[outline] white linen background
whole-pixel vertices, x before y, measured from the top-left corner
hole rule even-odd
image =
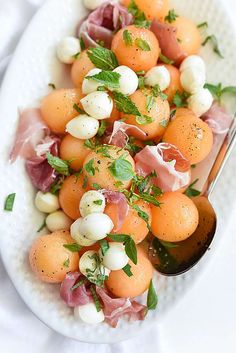
[[[227,241],[221,243],[221,247],[210,262],[207,268],[194,286],[183,299],[172,309],[159,326],[155,325],[149,331],[134,339],[113,345],[97,345],[80,343],[57,334],[40,322],[28,309],[16,292],[7,275],[0,260],[0,353],[6,353],[76,353],[80,352],[87,353],[140,353],[211,353],[214,349],[214,353],[220,353],[224,351],[228,353],[235,353],[236,349],[235,338],[236,316],[236,306],[235,302],[236,292],[236,283],[233,271],[236,255],[235,238],[236,219],[232,216],[224,235]],[[0,0],[0,84],[11,55],[23,31],[37,9],[45,0]],[[236,12],[236,4],[234,0],[223,0],[231,10],[232,17]]]

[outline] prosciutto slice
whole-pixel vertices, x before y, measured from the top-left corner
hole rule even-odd
[[[114,34],[114,32],[120,29],[133,23],[133,17],[126,8],[122,6],[118,3],[114,1],[107,1],[90,14],[87,19],[81,22],[78,27],[78,36],[82,38],[84,42],[86,47],[95,47],[99,45],[97,41],[103,41],[106,48],[110,48],[111,44]]]
[[[168,24],[160,22],[155,19],[154,19],[150,28],[157,38],[161,49],[162,54],[166,56],[170,60],[174,61],[175,64],[179,65],[187,55],[185,52],[183,52],[178,42],[177,35],[177,29],[174,27]]]
[[[118,213],[118,217],[117,226],[114,230],[114,231],[118,231],[121,227],[127,214],[128,214],[129,208],[126,198],[123,193],[118,192],[114,191],[106,190],[105,189],[101,191],[105,197],[108,203],[116,204],[117,205]]]
[[[112,298],[106,290],[100,287],[96,287],[96,291],[98,295],[101,299],[104,305],[103,309],[105,317],[105,321],[112,327],[116,327],[120,318],[126,315],[131,320],[144,320],[147,310],[147,306],[140,304],[136,301],[132,299],[120,298]]]
[[[218,134],[222,135],[227,133],[229,129],[232,122],[232,117],[226,112],[224,108],[220,106],[217,102],[214,102],[211,108],[201,117],[211,128],[213,132],[213,134]]]
[[[20,112],[20,118],[15,138],[14,145],[10,153],[10,162],[14,162],[19,156],[25,159],[33,157],[35,154],[35,147],[40,141],[44,137],[45,133],[49,134],[49,129],[42,120],[40,110],[35,108],[33,109],[27,109]]]
[[[152,179],[152,183],[153,183],[159,187],[165,192],[170,191],[176,191],[182,188],[187,186],[190,182],[191,178],[190,168],[190,164],[177,148],[173,145],[166,143],[161,143],[156,146],[147,146],[135,156],[136,168],[136,172],[140,175],[145,177],[154,171],[157,173],[157,177]]]
[[[69,307],[75,307],[79,305],[84,305],[88,303],[93,301],[92,295],[90,291],[88,289],[85,283],[82,284],[77,288],[73,290],[72,291],[72,287],[77,284],[80,280],[84,280],[86,278],[79,272],[69,272],[61,284],[60,291],[60,296]]]
[[[108,142],[109,144],[114,145],[123,149],[126,145],[129,134],[130,135],[132,136],[135,132],[135,137],[139,138],[146,137],[146,133],[135,125],[128,124],[124,122],[120,121],[115,121],[113,126],[113,130]]]

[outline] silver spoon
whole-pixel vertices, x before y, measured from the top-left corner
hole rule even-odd
[[[169,244],[164,246],[156,237],[151,238],[149,242],[148,249],[149,258],[158,272],[168,276],[175,276],[184,273],[190,269],[199,261],[209,248],[216,233],[217,220],[217,216],[211,204],[211,195],[218,181],[224,167],[236,143],[236,120],[234,119],[223,144],[218,154],[212,169],[209,174],[208,179],[210,175],[212,176],[204,195],[194,198],[193,200],[199,211],[199,224],[196,230],[191,237],[186,240],[173,245]]]

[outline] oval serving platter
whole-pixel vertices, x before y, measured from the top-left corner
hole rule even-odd
[[[43,216],[34,207],[33,203],[34,195],[34,190],[24,170],[24,162],[19,160],[13,165],[8,164],[8,155],[13,141],[18,119],[18,109],[38,105],[41,97],[50,91],[48,84],[53,81],[57,88],[71,86],[70,80],[64,78],[69,72],[67,68],[59,63],[55,56],[55,46],[64,35],[73,35],[79,20],[87,14],[80,0],[48,0],[33,19],[19,43],[5,77],[0,94],[0,115],[1,123],[0,138],[1,142],[0,151],[0,199],[2,204],[9,193],[16,192],[16,197],[13,213],[2,212],[0,224],[0,247],[2,259],[8,273],[18,292],[27,305],[39,319],[56,331],[64,335],[84,342],[105,343],[113,343],[137,335],[156,321],[159,322],[163,316],[194,282],[207,264],[208,256],[194,269],[187,274],[171,278],[156,275],[156,285],[158,289],[159,305],[156,311],[149,312],[145,320],[141,322],[129,322],[123,319],[116,329],[110,328],[106,323],[93,326],[86,325],[74,319],[72,310],[67,307],[60,298],[58,285],[51,285],[40,282],[30,271],[27,254],[31,243],[38,234],[37,230],[43,222]],[[220,59],[212,50],[211,45],[204,47],[202,54],[207,63],[208,81],[226,84],[235,84],[236,80],[235,64],[236,60],[236,35],[222,4],[219,0],[172,0],[171,4],[181,15],[185,15],[191,18],[197,23],[208,21],[210,34],[216,34],[226,59]],[[227,192],[232,184],[231,172],[236,166],[235,157],[227,166],[219,185],[220,192],[215,191],[213,199],[219,218],[218,236],[222,225],[222,218],[226,223],[233,197]]]

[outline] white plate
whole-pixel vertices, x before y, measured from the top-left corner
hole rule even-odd
[[[158,277],[159,309],[149,313],[145,321],[130,323],[124,319],[115,330],[104,324],[91,327],[74,320],[71,309],[67,308],[59,296],[59,286],[45,284],[37,280],[30,270],[27,256],[28,250],[33,240],[37,235],[37,229],[41,225],[43,217],[36,210],[33,205],[34,190],[25,173],[23,161],[19,160],[13,165],[8,165],[8,154],[13,141],[18,116],[17,111],[18,107],[27,107],[37,104],[42,96],[49,92],[48,83],[53,81],[57,87],[70,86],[64,80],[66,70],[55,58],[55,45],[64,35],[73,34],[77,23],[85,13],[81,0],[49,0],[41,9],[34,18],[25,33],[16,51],[5,78],[2,88],[0,99],[0,115],[1,119],[0,140],[0,187],[1,205],[8,194],[16,191],[16,199],[13,213],[2,212],[0,224],[1,229],[0,244],[2,259],[9,275],[17,290],[30,309],[47,325],[64,335],[81,341],[101,343],[123,340],[139,334],[141,330],[147,328],[155,321],[160,320],[162,316],[186,291],[201,271],[199,266],[185,275],[174,278]],[[223,60],[213,53],[209,45],[203,51],[203,55],[207,62],[208,70],[208,80],[212,82],[222,82],[226,84],[236,84],[235,64],[236,60],[236,45],[235,34],[221,2],[210,0],[176,0],[171,2],[180,14],[187,15],[198,23],[208,21],[210,26],[209,33],[217,35],[226,59]],[[214,198],[214,203],[221,219],[226,222],[232,202],[229,191],[232,184],[231,171],[235,170],[236,160],[226,170]],[[207,262],[205,257],[200,267],[202,271]]]

